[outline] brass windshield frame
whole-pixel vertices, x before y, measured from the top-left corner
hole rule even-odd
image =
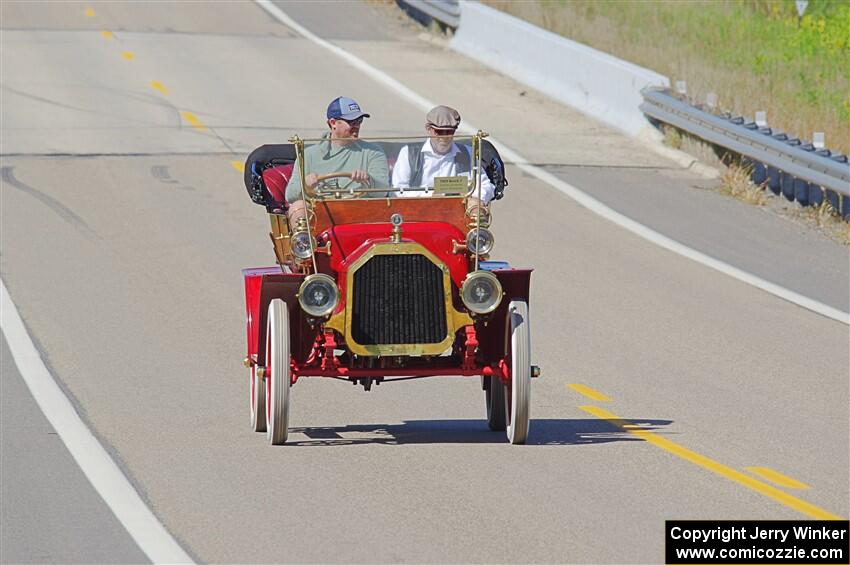
[[[347,194],[354,197],[374,193],[380,193],[393,192],[393,187],[342,190],[330,191],[326,194],[316,194],[314,190],[306,187],[304,156],[305,144],[329,142],[333,139],[329,137],[313,138],[300,138],[297,134],[289,138],[289,142],[295,144],[297,161],[299,165],[301,196],[305,203],[318,200],[337,199],[342,199],[342,194]],[[470,178],[464,198],[471,196],[477,186],[477,196],[480,201],[480,176],[479,172],[481,157],[480,140],[489,135],[479,129],[474,135],[430,136],[399,136],[377,137],[358,137],[357,141],[371,142],[394,141],[420,141],[428,139],[438,139],[446,137],[452,137],[453,141],[470,139],[472,147],[472,160],[470,164]],[[434,192],[433,188],[425,187],[408,187],[395,190],[402,193],[407,192],[422,192],[427,195]]]
[[[318,273],[316,262],[315,249],[313,233],[310,224],[309,201],[306,196],[304,180],[305,171],[304,156],[304,141],[297,134],[289,138],[290,143],[294,144],[296,151],[296,161],[299,165],[299,171],[301,179],[301,198],[307,208],[304,218],[306,227],[306,231],[309,236],[309,242],[311,254],[311,264],[314,273]]]

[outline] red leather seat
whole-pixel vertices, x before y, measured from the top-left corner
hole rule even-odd
[[[293,164],[287,164],[285,165],[279,165],[267,168],[262,173],[263,181],[269,193],[276,203],[285,204],[285,191],[292,174],[293,168]]]

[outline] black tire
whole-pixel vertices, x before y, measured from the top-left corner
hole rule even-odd
[[[506,415],[505,386],[497,376],[486,377],[490,381],[485,390],[485,394],[488,426],[491,431],[505,432],[507,426]]]

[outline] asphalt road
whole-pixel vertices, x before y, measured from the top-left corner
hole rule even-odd
[[[850,515],[849,328],[649,244],[585,210],[556,191],[511,167],[508,196],[495,207],[496,258],[534,267],[531,304],[534,358],[544,373],[534,384],[529,446],[511,446],[487,429],[478,379],[436,379],[384,385],[369,392],[335,381],[303,380],[293,389],[292,444],[273,449],[248,427],[241,268],[273,263],[263,209],[250,204],[234,165],[257,145],[322,131],[325,104],[340,93],[356,98],[372,115],[362,135],[417,133],[423,112],[326,51],[300,38],[252,3],[91,4],[3,2],[2,8],[2,189],[0,274],[51,369],[164,524],[192,555],[202,562],[507,562],[661,563],[664,519],[791,519],[811,517],[801,504],[781,502],[731,479],[753,467],[767,467],[804,483],[809,489],[776,488],[835,516]],[[535,162],[554,164],[564,179],[595,195],[636,178],[635,191],[686,189],[702,182],[639,145],[484,68],[417,36],[393,11],[367,4],[280,4],[293,17],[432,100],[451,105]],[[690,201],[679,194],[668,203],[622,197],[637,215],[685,218],[668,224],[723,254],[731,246],[703,226],[724,224],[711,214],[731,209],[742,222],[765,222],[792,246],[818,250],[811,269],[788,263],[787,247],[764,243],[764,233],[741,228],[730,260],[769,264],[776,277],[816,279],[819,300],[839,303],[847,293],[846,250],[738,202],[700,196],[700,221],[687,221]],[[701,467],[600,418],[594,405],[721,464],[721,474]],[[4,519],[20,525],[25,510],[4,495]],[[580,395],[568,384],[583,384],[610,397],[606,402]]]
[[[4,563],[137,563],[148,562],[146,557],[95,491],[37,405],[18,371],[4,336],[0,343],[0,478],[0,561]]]

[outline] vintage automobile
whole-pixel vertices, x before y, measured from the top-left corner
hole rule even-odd
[[[252,430],[266,433],[271,445],[283,444],[288,438],[291,387],[305,377],[337,378],[359,384],[368,392],[373,384],[433,376],[480,377],[485,396],[487,423],[492,431],[506,431],[510,443],[525,444],[529,428],[531,379],[540,373],[531,360],[528,300],[531,269],[512,268],[506,263],[489,259],[494,244],[489,207],[468,208],[469,199],[478,196],[482,180],[473,166],[469,176],[436,178],[433,187],[391,188],[382,180],[367,188],[351,180],[351,171],[336,171],[320,176],[314,188],[296,182],[307,213],[288,223],[284,195],[295,165],[299,167],[300,179],[305,179],[303,152],[313,144],[327,141],[292,138],[289,144],[261,146],[247,158],[244,183],[253,201],[266,207],[271,223],[271,237],[277,265],[243,270],[247,313],[247,355],[243,363],[250,369],[250,417]],[[455,137],[455,143],[471,147],[472,162],[487,165],[488,178],[495,175],[496,199],[500,198],[506,182],[498,154],[481,131],[473,137]],[[390,173],[400,148],[406,144],[419,147],[427,137],[356,141],[381,150],[387,156]]]

